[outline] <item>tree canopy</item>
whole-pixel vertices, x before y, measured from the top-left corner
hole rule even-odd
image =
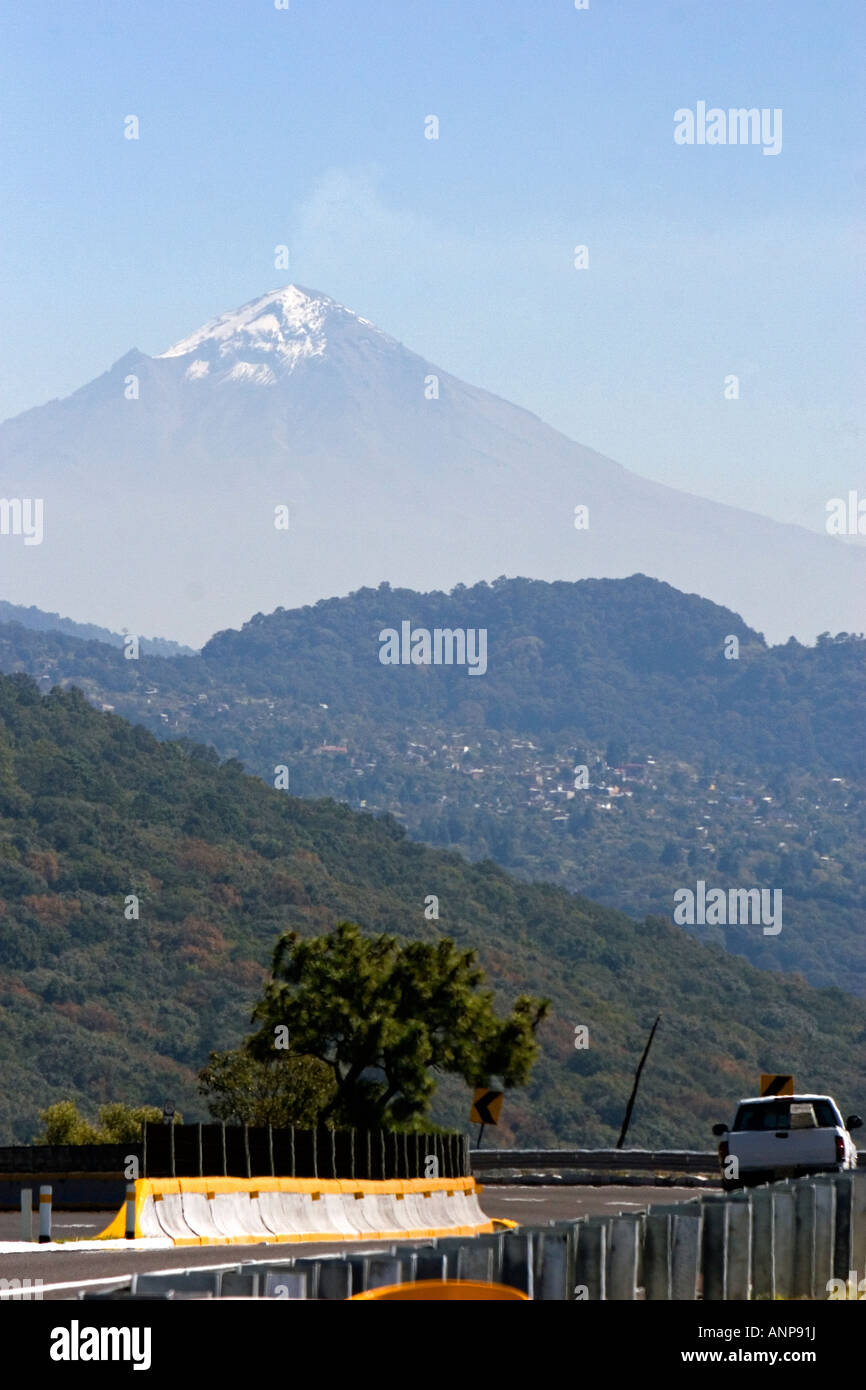
[[[246,1047],[230,1051],[211,1051],[207,1065],[199,1072],[199,1091],[206,1099],[213,1119],[227,1123],[281,1127],[293,1125],[304,1129],[316,1126],[322,1113],[333,1102],[335,1090],[332,1072],[325,1063],[314,1058],[289,1056],[280,1051],[259,1059]]]
[[[287,1032],[291,1051],[318,1058],[333,1071],[335,1093],[325,1113],[334,1122],[371,1127],[415,1121],[426,1115],[436,1086],[434,1073],[458,1075],[469,1085],[487,1084],[494,1075],[507,1087],[525,1085],[539,1050],[534,1034],[549,1008],[548,1001],[521,994],[508,1016],[497,1016],[492,991],[483,988],[484,977],[473,950],[460,951],[450,939],[404,943],[389,935],[365,936],[358,925],[343,920],[330,934],[304,939],[293,931],[282,935],[274,952],[272,978],[252,1017],[261,1025],[249,1043],[253,1054],[263,1059],[272,1056]]]
[[[98,1111],[98,1124],[94,1125],[80,1114],[74,1100],[63,1100],[53,1104],[38,1114],[44,1130],[34,1143],[48,1145],[79,1145],[135,1142],[141,1138],[143,1122],[158,1123],[163,1120],[163,1113],[156,1105],[129,1106],[119,1102],[112,1102],[101,1106]],[[172,1123],[182,1124],[182,1116],[176,1112]]]

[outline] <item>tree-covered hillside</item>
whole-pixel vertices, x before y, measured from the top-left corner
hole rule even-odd
[[[58,633],[81,640],[100,642],[115,647],[124,647],[125,635],[91,623],[79,623],[55,613],[44,611],[33,605],[23,606],[0,599],[0,623],[16,623],[33,631]],[[141,649],[152,655],[165,656],[192,655],[193,649],[168,639],[154,637],[140,639]]]
[[[791,1070],[801,1086],[833,1092],[845,1110],[863,1109],[866,1005],[835,990],[817,992],[798,979],[761,972],[658,919],[639,923],[555,887],[518,881],[490,862],[468,865],[460,856],[411,842],[396,822],[354,812],[330,801],[305,801],[271,788],[204,748],[159,741],[116,715],[97,712],[74,690],[41,696],[30,679],[0,678],[0,1139],[25,1141],[37,1130],[37,1112],[69,1096],[88,1114],[107,1101],[179,1105],[188,1121],[206,1117],[194,1080],[210,1049],[233,1046],[245,1032],[279,931],[322,932],[343,918],[411,940],[449,936],[477,950],[503,1008],[524,992],[551,998],[553,1010],[538,1032],[544,1053],[526,1090],[508,1095],[499,1134],[501,1142],[606,1144],[615,1140],[637,1055],[656,1011],[665,1015],[642,1084],[630,1138],[636,1145],[710,1144],[710,1122],[728,1115],[734,1099],[755,1090],[760,1071]],[[467,1094],[443,1087],[435,1118],[465,1124]],[[589,1049],[573,1047],[578,1024],[589,1028]],[[438,898],[439,919],[424,917],[432,895]]]
[[[672,914],[675,891],[705,881],[710,887],[778,889],[783,895],[783,930],[773,937],[751,927],[698,926],[698,934],[767,968],[802,971],[814,984],[836,984],[866,995],[863,838],[866,831],[866,742],[861,738],[866,642],[846,635],[769,648],[730,611],[640,575],[630,579],[551,584],[518,579],[424,595],[382,587],[301,609],[256,616],[241,631],[217,633],[198,658],[129,660],[99,644],[0,626],[0,669],[30,671],[45,690],[57,681],[78,683],[96,704],[106,704],[164,737],[204,740],[272,783],[278,766],[287,766],[291,790],[302,797],[331,796],[357,809],[391,812],[415,838],[495,861],[523,877],[554,881],[636,916]],[[463,666],[382,665],[380,633],[405,621],[414,628],[485,629],[487,670],[474,676]]]

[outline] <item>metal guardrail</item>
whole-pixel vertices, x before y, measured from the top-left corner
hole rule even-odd
[[[470,1163],[473,1172],[488,1172],[502,1168],[530,1171],[573,1169],[588,1171],[662,1171],[692,1173],[716,1173],[719,1163],[716,1151],[679,1151],[624,1149],[596,1149],[518,1150],[497,1149],[481,1150],[470,1150]]]
[[[471,1173],[487,1173],[500,1169],[534,1172],[568,1169],[586,1171],[695,1173],[717,1175],[719,1168],[717,1150],[697,1151],[623,1149],[566,1149],[536,1150],[506,1149],[474,1149],[470,1151]],[[858,1153],[858,1166],[866,1169],[866,1150]]]

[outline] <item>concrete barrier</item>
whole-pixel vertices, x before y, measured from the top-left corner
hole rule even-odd
[[[473,1179],[372,1182],[301,1179],[191,1179],[138,1181],[135,1192],[136,1238],[168,1234],[176,1244],[385,1239],[396,1242],[427,1241],[423,1248],[393,1247],[375,1279],[393,1277],[399,1260],[400,1283],[420,1278],[471,1278],[506,1283],[539,1301],[634,1300],[643,1291],[647,1300],[732,1301],[857,1297],[857,1281],[866,1279],[866,1171],[805,1178],[727,1194],[714,1193],[686,1203],[651,1205],[647,1214],[621,1213],[504,1232],[482,1215]],[[343,1298],[367,1283],[368,1256],[348,1255],[315,1265],[306,1297]],[[99,1239],[114,1239],[124,1235],[123,1209]]]
[[[244,1244],[313,1241],[466,1236],[493,1232],[497,1226],[481,1212],[475,1179],[464,1178],[375,1181],[269,1178],[216,1178],[137,1179],[134,1192],[135,1239],[168,1237],[177,1245]],[[109,1226],[94,1239],[107,1240],[125,1236],[129,1215],[126,1202]]]

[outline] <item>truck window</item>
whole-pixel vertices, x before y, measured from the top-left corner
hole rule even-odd
[[[734,1132],[744,1132],[785,1130],[791,1127],[791,1098],[781,1098],[770,1103],[758,1103],[740,1106],[734,1122]],[[814,1100],[812,1104],[818,1127],[834,1128],[839,1122],[830,1103],[826,1100]]]

